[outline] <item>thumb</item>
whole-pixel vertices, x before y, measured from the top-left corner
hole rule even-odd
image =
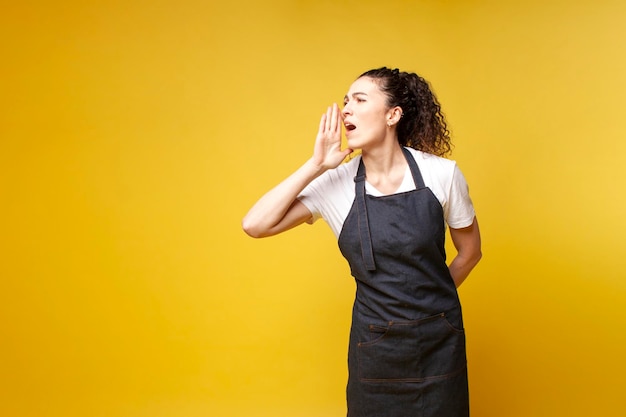
[[[344,158],[348,157],[349,155],[353,153],[353,149],[349,148],[347,148],[342,151],[343,157]]]

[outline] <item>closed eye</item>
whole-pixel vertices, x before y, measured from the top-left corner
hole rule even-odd
[[[361,103],[366,101],[367,94],[363,92],[356,92],[352,94],[352,99],[358,103]],[[345,106],[349,103],[350,99],[347,95],[344,98],[343,105]]]

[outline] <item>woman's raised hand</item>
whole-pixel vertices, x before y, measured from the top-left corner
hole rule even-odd
[[[348,148],[341,151],[341,128],[342,124],[341,113],[335,102],[332,107],[328,107],[326,113],[322,115],[320,122],[319,129],[316,139],[312,161],[316,165],[324,170],[336,168],[353,150]]]

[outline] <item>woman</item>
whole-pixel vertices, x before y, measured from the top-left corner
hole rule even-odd
[[[275,235],[305,222],[311,223],[322,216],[337,235],[341,252],[348,261],[357,284],[348,355],[349,375],[347,397],[349,417],[468,416],[469,408],[464,332],[457,290],[481,257],[479,230],[465,180],[454,162],[443,158],[451,149],[449,133],[438,102],[425,80],[417,75],[383,67],[365,72],[350,87],[342,110],[335,104],[322,116],[312,157],[294,173],[260,199],[243,219],[243,228],[252,237]],[[446,223],[458,254],[447,266],[444,245]],[[348,149],[341,150],[341,124],[345,127]],[[354,149],[361,149],[361,156],[341,164]]]

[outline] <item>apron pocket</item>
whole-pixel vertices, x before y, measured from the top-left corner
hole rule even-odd
[[[445,313],[418,320],[390,322],[382,335],[368,342],[359,343],[357,349],[358,355],[359,377],[362,381],[377,382],[395,381],[400,382],[420,382],[428,379],[449,377],[465,368],[466,363],[464,331],[452,325],[447,319]],[[381,331],[379,326],[374,326],[376,330]]]

